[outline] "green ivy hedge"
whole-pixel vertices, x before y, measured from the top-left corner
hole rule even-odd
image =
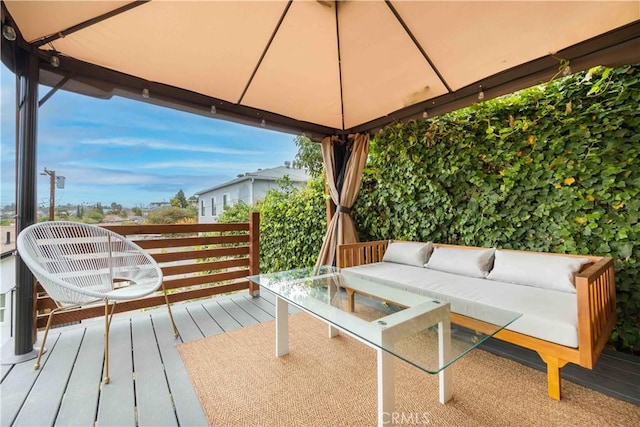
[[[282,188],[269,190],[264,199],[254,206],[249,206],[245,203],[241,202],[225,209],[219,219],[221,223],[248,221],[250,211],[260,211],[260,267],[262,272],[272,272],[314,266],[322,243],[326,226],[324,188],[324,180],[320,177],[309,181],[304,189],[299,189],[293,186],[291,182],[285,179],[280,184]]]
[[[316,261],[322,242],[326,228],[324,189],[324,182],[321,178],[308,181],[306,188],[298,189],[288,185],[282,190],[270,190],[261,204],[260,248],[261,258],[261,271],[270,272],[313,266]]]
[[[354,210],[354,217],[362,240],[394,238],[574,254],[608,255],[615,258],[618,314],[618,324],[610,340],[619,348],[640,353],[640,113],[640,65],[611,69],[599,68],[442,116],[423,121],[388,126],[373,138],[360,196]]]

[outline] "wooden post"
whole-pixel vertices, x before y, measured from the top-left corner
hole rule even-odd
[[[260,217],[258,212],[251,212],[249,218],[249,275],[256,275],[260,273]],[[249,281],[249,292],[251,296],[255,297],[259,296],[259,286],[252,281]]]
[[[50,197],[49,216],[49,220],[54,222],[55,218],[55,191],[56,175],[55,171],[48,171],[48,173],[50,177]],[[45,171],[47,172],[46,169],[45,167]]]

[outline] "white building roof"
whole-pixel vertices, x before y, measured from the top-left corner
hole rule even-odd
[[[254,179],[254,180],[275,181],[288,175],[290,180],[294,182],[305,182],[311,178],[305,169],[297,169],[284,166],[278,166],[278,167],[263,169],[259,169],[254,172],[248,172],[240,176],[233,180],[196,192],[195,195],[198,196],[205,193],[233,185],[243,181]]]

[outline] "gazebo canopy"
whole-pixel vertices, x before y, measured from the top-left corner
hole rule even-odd
[[[32,51],[41,58],[40,83],[103,98],[119,95],[202,114],[294,133],[305,133],[316,140],[327,135],[372,132],[393,121],[433,115],[463,107],[477,101],[480,91],[487,99],[550,79],[569,66],[573,72],[598,64],[615,65],[640,61],[640,2],[636,1],[492,1],[140,1],[2,1],[2,21],[16,29],[16,41],[2,40],[2,61],[12,69],[21,68],[21,57]],[[59,58],[59,66],[50,65],[52,56]]]

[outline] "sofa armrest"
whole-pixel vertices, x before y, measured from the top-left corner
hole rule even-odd
[[[381,241],[373,241],[339,245],[337,255],[337,268],[343,268],[350,267],[378,262],[382,261],[385,252],[389,244],[389,240],[385,240]]]
[[[614,276],[615,274],[613,258],[609,257],[602,258],[576,275],[575,280],[578,308],[578,332],[580,356],[580,365],[591,369],[606,344],[615,325],[616,319],[616,293]]]

